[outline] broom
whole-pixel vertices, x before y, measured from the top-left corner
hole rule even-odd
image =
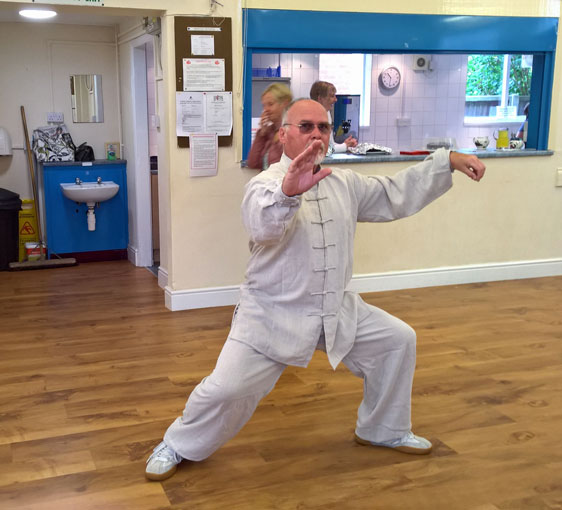
[[[41,255],[39,260],[19,262],[11,262],[8,268],[12,271],[34,269],[41,269],[59,267],[64,267],[77,265],[76,258],[45,259],[46,246],[43,240],[43,234],[38,205],[38,195],[33,162],[25,114],[24,106],[20,106],[25,137],[27,158],[34,200],[34,209],[37,223],[39,240],[40,251]]]

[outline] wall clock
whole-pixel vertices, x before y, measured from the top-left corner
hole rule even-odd
[[[382,87],[388,90],[393,90],[397,88],[400,83],[401,79],[401,75],[399,69],[393,66],[391,66],[381,71],[379,77],[380,83]]]

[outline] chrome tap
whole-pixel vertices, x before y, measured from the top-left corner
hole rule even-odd
[[[75,182],[76,185],[81,185],[82,183],[81,179],[78,177],[76,177]]]
[[[98,176],[97,178],[97,182],[98,184],[102,184],[102,178]]]

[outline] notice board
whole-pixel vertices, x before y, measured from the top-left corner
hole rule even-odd
[[[231,18],[192,16],[185,17],[177,16],[174,21],[175,41],[176,92],[184,91],[183,75],[183,60],[189,58],[201,58],[201,54],[195,54],[192,48],[192,35],[213,36],[213,57],[217,59],[224,59],[225,81],[225,91],[233,91],[232,65],[232,39]],[[232,146],[232,133],[228,136],[218,136],[218,146]],[[184,148],[189,147],[189,136],[177,136],[178,146]]]

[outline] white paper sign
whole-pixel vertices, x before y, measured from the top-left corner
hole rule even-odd
[[[220,136],[228,136],[231,134],[233,121],[232,116],[232,92],[176,92],[176,136],[188,136],[195,133],[201,133],[216,134]]]
[[[221,136],[230,136],[232,129],[232,92],[216,92],[206,94],[205,121],[205,132],[210,133],[214,132]]]
[[[178,93],[176,95],[176,132],[177,136],[187,136],[191,133],[200,133],[205,131],[204,122],[204,107],[205,95],[201,92]]]
[[[191,53],[194,55],[214,55],[214,35],[191,35]]]
[[[212,176],[217,174],[218,164],[218,138],[216,134],[192,134],[190,137],[190,165],[189,174],[191,177]]]
[[[187,58],[183,60],[183,91],[225,91],[225,59],[213,58]]]

